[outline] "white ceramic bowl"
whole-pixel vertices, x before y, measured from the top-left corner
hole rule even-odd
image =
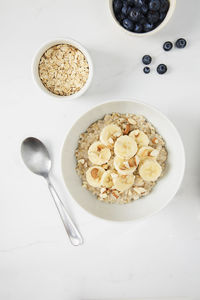
[[[185,157],[184,148],[179,133],[171,122],[160,112],[151,106],[135,101],[110,101],[93,108],[77,120],[68,133],[62,149],[62,174],[67,188],[73,199],[78,202],[80,206],[92,214],[101,218],[114,221],[127,221],[140,219],[151,215],[159,211],[166,206],[175,195],[180,186],[184,174],[185,164]],[[165,174],[158,182],[150,194],[136,201],[123,205],[107,204],[97,200],[95,196],[81,186],[81,181],[75,170],[76,165],[75,156],[74,154],[80,134],[85,131],[90,124],[101,118],[106,114],[115,112],[124,113],[133,113],[143,115],[154,125],[165,140],[168,153],[168,160]]]
[[[38,50],[35,56],[33,63],[33,76],[36,83],[41,89],[44,92],[50,95],[56,99],[62,100],[66,99],[69,100],[77,98],[81,96],[89,87],[91,83],[93,75],[93,65],[91,57],[89,53],[81,44],[74,40],[67,38],[61,38],[54,40],[46,43]],[[89,65],[89,75],[87,80],[85,84],[80,91],[72,95],[68,96],[62,96],[54,94],[50,91],[43,85],[41,80],[39,76],[38,69],[39,62],[41,58],[41,57],[46,50],[53,46],[57,45],[59,44],[68,44],[73,46],[80,50],[83,53],[87,60]]]
[[[109,0],[109,9],[113,20],[116,25],[117,23],[117,27],[124,32],[129,35],[134,36],[146,36],[151,35],[157,32],[163,28],[164,28],[167,23],[168,23],[172,16],[174,12],[176,4],[176,0],[169,0],[170,4],[170,6],[166,16],[162,23],[157,27],[153,30],[145,33],[136,33],[129,31],[122,27],[118,21],[117,20],[114,13],[113,8],[113,0]]]

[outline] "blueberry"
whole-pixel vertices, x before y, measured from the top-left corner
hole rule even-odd
[[[138,8],[132,8],[129,13],[129,19],[134,22],[136,22],[140,20],[141,14],[140,9]]]
[[[163,74],[167,72],[167,66],[164,64],[160,64],[157,66],[157,70],[158,74]]]
[[[171,50],[173,46],[172,42],[168,41],[163,44],[163,49],[166,51],[170,51]]]
[[[154,25],[152,23],[148,23],[148,22],[144,24],[143,27],[144,31],[147,32],[148,32],[154,29]]]
[[[130,31],[133,31],[134,27],[134,25],[132,21],[126,18],[126,19],[123,20],[123,24],[122,22],[124,28]]]
[[[134,0],[127,0],[127,4],[131,6],[134,6]]]
[[[151,73],[150,72],[150,68],[148,67],[144,67],[143,70],[145,74]]]
[[[143,26],[141,24],[137,23],[136,23],[134,28],[134,32],[139,33],[141,33],[143,29]]]
[[[160,12],[167,12],[169,8],[169,1],[167,0],[160,0]]]
[[[152,59],[150,55],[144,55],[142,59],[143,64],[148,65],[151,63]]]
[[[147,18],[149,22],[150,23],[154,24],[158,22],[159,20],[160,15],[159,14],[157,11],[149,11],[147,17]]]
[[[113,5],[113,9],[116,14],[120,12],[122,8],[122,4],[123,5],[121,0],[114,0]]]
[[[182,49],[180,48],[185,48],[185,47],[187,44],[186,40],[183,38],[179,38],[176,42],[176,44],[175,42],[176,47]]]
[[[159,18],[159,19],[161,22],[165,19],[166,15],[166,13],[165,12],[161,12]]]
[[[148,10],[148,6],[146,4],[141,7],[141,11],[143,14],[147,14]]]
[[[120,13],[116,15],[117,20],[121,23],[126,17],[124,14]]]
[[[141,15],[139,22],[139,23],[143,25],[144,24],[147,22],[146,17],[143,15]]]
[[[142,7],[144,5],[146,1],[144,0],[134,0],[134,5],[137,7]]]
[[[160,0],[150,0],[149,5],[149,9],[153,11],[158,11],[160,8]]]
[[[122,8],[121,11],[126,17],[128,15],[129,7],[126,3],[124,3]]]

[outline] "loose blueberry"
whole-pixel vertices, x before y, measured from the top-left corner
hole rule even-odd
[[[142,7],[144,5],[146,1],[144,0],[134,0],[134,5],[137,7]]]
[[[161,22],[165,19],[166,15],[166,12],[161,12],[159,18],[159,19]]]
[[[129,19],[134,22],[138,22],[140,20],[141,14],[140,9],[138,8],[132,8],[129,13]]]
[[[131,6],[134,6],[134,0],[127,0],[127,4]]]
[[[149,74],[150,72],[150,68],[148,67],[144,67],[143,70],[145,74]]]
[[[150,23],[145,23],[143,26],[144,32],[148,32],[153,30],[154,28],[154,24]]]
[[[170,51],[172,49],[173,45],[170,41],[168,41],[163,44],[163,49],[166,51]]]
[[[148,10],[148,6],[145,4],[141,7],[141,11],[143,14],[147,14]]]
[[[134,25],[132,21],[126,18],[126,19],[123,20],[123,24],[122,22],[124,28],[130,31],[133,31],[134,27]]]
[[[167,12],[169,8],[169,1],[167,0],[160,0],[160,12]]]
[[[153,11],[158,11],[160,8],[160,0],[150,0],[149,5],[149,9]]]
[[[148,65],[151,63],[152,59],[150,55],[144,55],[142,59],[143,64]]]
[[[160,15],[159,14],[157,11],[149,11],[147,17],[147,18],[149,22],[150,23],[154,24],[158,22],[159,20]]]
[[[122,8],[122,6],[123,4],[121,0],[114,0],[113,5],[113,9],[116,14],[120,12]]]
[[[183,38],[179,38],[176,42],[176,44],[175,42],[176,47],[182,49],[180,48],[185,48],[185,47],[187,44],[186,40]]]
[[[143,26],[140,24],[136,23],[135,25],[134,32],[139,33],[141,33],[143,29]]]
[[[160,64],[157,66],[157,70],[158,74],[163,74],[167,72],[167,66],[164,64]]]

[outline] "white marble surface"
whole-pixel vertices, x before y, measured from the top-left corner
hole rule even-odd
[[[47,0],[17,1],[7,0],[0,3],[1,53],[0,74],[1,90],[0,113],[1,142],[0,171],[1,192],[0,203],[0,300],[40,300],[118,299],[149,298],[153,299],[170,298],[200,299],[200,157],[199,153],[200,137],[200,90],[199,86],[200,50],[200,0],[178,0],[175,15],[166,28],[159,33],[147,38],[134,38],[127,36],[114,25],[110,17],[106,0]],[[66,133],[79,116],[93,106],[107,100],[116,98],[134,98],[156,106],[170,118],[180,131],[185,145],[187,162],[185,178],[179,193],[163,211],[144,222],[123,224],[115,224],[94,218],[81,209],[73,200],[69,199],[61,177],[60,166],[60,150]],[[72,102],[64,101],[57,102],[46,96],[34,85],[31,72],[31,62],[36,50],[46,40],[67,36],[78,40],[90,50],[95,66],[95,76],[91,87],[84,96]],[[85,243],[82,247],[74,248],[70,244],[49,194],[46,186],[42,179],[30,173],[24,166],[20,157],[20,145],[23,138],[31,135],[36,136],[46,142],[54,159],[54,180],[59,191],[70,207],[85,238]],[[154,72],[146,77],[142,71],[141,56],[147,53],[152,54],[155,65],[164,62],[169,66],[169,72],[164,76],[159,76]],[[161,48],[163,41],[174,40],[182,36],[188,39],[188,47],[183,50],[173,50],[169,53],[164,53]]]

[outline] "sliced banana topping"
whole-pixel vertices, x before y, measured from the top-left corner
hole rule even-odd
[[[125,192],[124,191],[129,189],[134,183],[135,176],[131,174],[132,175],[119,175],[113,178],[114,186],[114,188],[121,192]]]
[[[149,158],[150,159],[145,159],[143,163],[139,167],[139,173],[142,178],[146,181],[156,181],[161,174],[162,170],[161,166],[159,164],[156,160]]]
[[[115,156],[114,161],[114,166],[116,170],[117,170],[119,174],[125,175],[132,174],[136,169],[140,161],[138,156],[135,156],[127,160],[125,159],[123,159],[117,156]]]
[[[101,181],[102,177],[105,172],[105,170],[101,167],[97,166],[93,166],[88,169],[86,173],[86,177],[88,184],[94,187],[100,187],[101,185]]]
[[[125,159],[129,159],[135,155],[137,151],[137,145],[133,138],[130,137],[125,135],[126,136],[120,136],[115,143],[114,148],[114,150],[115,154],[121,158]]]
[[[129,135],[130,137],[134,138],[136,142],[138,145],[138,147],[147,146],[149,145],[149,139],[148,137],[143,131],[139,130],[133,130],[135,131],[131,131]]]
[[[115,140],[120,136],[121,136],[122,132],[120,127],[114,124],[110,124],[103,128],[100,135],[100,140],[104,145],[109,146],[113,146]]]
[[[110,188],[114,185],[112,175],[112,173],[109,169],[107,172],[106,170],[102,176],[101,180],[101,184],[103,187]]]
[[[142,147],[138,150],[137,155],[138,155],[140,159],[144,159],[148,157],[157,158],[157,157],[159,153],[159,151],[158,150],[151,147],[149,146],[145,146],[147,147]]]
[[[111,156],[110,148],[109,150],[105,145],[100,142],[95,142],[89,147],[88,152],[88,157],[90,161],[94,164],[100,165],[104,164],[108,162]]]
[[[90,161],[94,166],[90,167],[86,172],[86,178],[89,185],[96,187],[101,188],[102,198],[103,196],[107,197],[107,190],[110,189],[114,197],[118,198],[121,193],[132,187],[135,195],[143,195],[147,191],[144,189],[145,181],[156,181],[163,171],[160,165],[156,160],[160,151],[149,146],[149,137],[141,130],[135,130],[130,132],[131,121],[126,127],[123,132],[120,127],[114,124],[110,124],[104,127],[100,135],[100,141],[95,142],[88,148],[88,157]],[[110,164],[114,166],[115,170],[109,170]],[[136,171],[140,172],[136,176],[132,174]],[[114,161],[111,157],[111,154],[115,154]],[[79,163],[83,163],[85,162],[79,159]]]

